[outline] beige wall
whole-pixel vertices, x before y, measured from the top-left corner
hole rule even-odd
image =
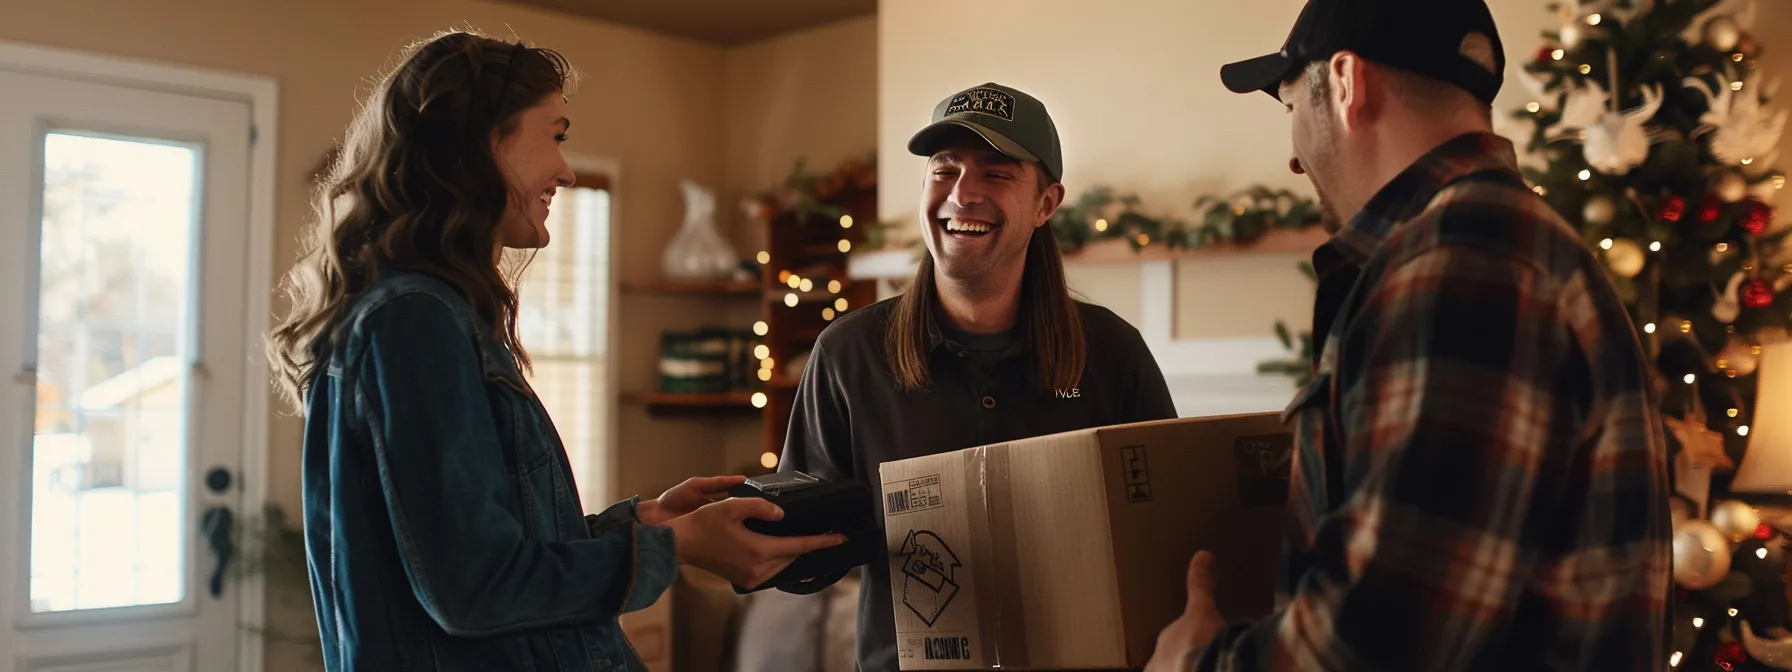
[[[915,184],[923,163],[903,150],[908,137],[927,122],[934,104],[957,90],[992,80],[1038,96],[1053,114],[1064,146],[1065,180],[1072,197],[1098,183],[1138,192],[1153,212],[1188,216],[1194,198],[1259,183],[1311,192],[1308,184],[1285,168],[1290,149],[1288,122],[1276,103],[1262,95],[1231,95],[1218,80],[1221,64],[1279,49],[1303,3],[1299,0],[1235,3],[1153,0],[1095,3],[1082,0],[899,0],[880,3],[879,120],[881,208],[884,219],[912,226],[917,212]],[[1178,338],[1267,336],[1278,317],[1300,327],[1310,323],[1311,284],[1294,269],[1302,254],[1180,262],[1176,332]],[[1519,63],[1536,53],[1541,31],[1555,20],[1539,0],[1489,0],[1512,63],[1507,77],[1522,73]],[[1136,320],[1140,274],[1136,265],[1073,267],[1070,280],[1083,294]],[[1756,29],[1770,56],[1761,66],[1771,72],[1792,72],[1792,2],[1765,1]],[[1497,104],[1502,111],[1527,103],[1522,85],[1510,80]],[[1792,165],[1792,133],[1788,133],[1781,165]]]

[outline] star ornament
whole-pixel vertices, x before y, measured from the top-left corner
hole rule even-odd
[[[1664,421],[1670,431],[1686,452],[1695,466],[1708,467],[1718,470],[1733,470],[1735,465],[1725,452],[1723,434],[1705,427],[1704,423],[1669,417]]]

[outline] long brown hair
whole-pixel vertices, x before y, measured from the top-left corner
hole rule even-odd
[[[568,88],[573,73],[564,58],[552,51],[459,31],[443,33],[409,48],[399,65],[379,81],[348,127],[342,147],[316,192],[316,217],[299,259],[283,284],[292,306],[289,313],[269,335],[267,348],[276,383],[285,399],[299,409],[319,363],[336,345],[347,309],[376,281],[381,267],[389,265],[432,273],[453,285],[473,305],[483,337],[499,339],[525,369],[530,364],[517,334],[517,294],[496,260],[497,228],[511,205],[527,197],[512,193],[492,149],[492,138],[514,132],[519,114]]]
[[[1049,222],[1033,231],[1028,243],[1019,300],[1020,313],[1016,323],[1022,343],[1032,352],[1036,381],[1047,391],[1069,391],[1079,384],[1085,364],[1087,347],[1080,310],[1068,287],[1062,256]],[[934,280],[935,262],[929,251],[924,253],[911,284],[897,302],[885,336],[885,357],[899,385],[906,390],[927,389],[931,382],[928,352],[930,345],[928,325],[937,301],[937,288]]]

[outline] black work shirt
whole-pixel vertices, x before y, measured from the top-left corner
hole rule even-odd
[[[1164,377],[1138,331],[1105,307],[1079,303],[1088,351],[1080,384],[1069,390],[1046,391],[1037,383],[1036,366],[1021,337],[963,334],[929,321],[931,389],[904,391],[896,381],[884,356],[885,329],[897,303],[892,298],[843,316],[820,335],[798,387],[780,469],[801,471],[829,480],[853,478],[880,492],[880,463],[1086,428],[1177,417]],[[881,555],[863,571],[858,644],[860,672],[896,672],[898,668],[887,558]],[[810,589],[825,587],[818,580]]]

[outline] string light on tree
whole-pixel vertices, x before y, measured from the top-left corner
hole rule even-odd
[[[770,263],[770,256],[769,251],[762,250],[757,253],[756,258],[757,262],[762,265]]]
[[[769,330],[769,326],[764,320],[754,322],[753,329],[754,333],[759,336],[764,336],[768,334]]]
[[[751,398],[752,405],[756,408],[764,408],[767,403],[767,395],[763,392],[754,392]]]
[[[846,297],[838,297],[834,303],[834,308],[839,312],[844,312],[848,310],[848,303]]]
[[[838,243],[838,250],[842,253],[848,253],[852,249],[852,245],[850,241],[846,239],[840,239]]]
[[[849,229],[853,226],[854,222],[853,218],[849,215],[842,215],[839,220],[840,227],[844,229]]]
[[[842,283],[838,280],[829,280],[828,291],[836,294],[840,292],[842,288]]]
[[[772,469],[776,468],[779,462],[779,456],[775,453],[767,451],[762,454],[760,461],[762,467],[768,469]]]

